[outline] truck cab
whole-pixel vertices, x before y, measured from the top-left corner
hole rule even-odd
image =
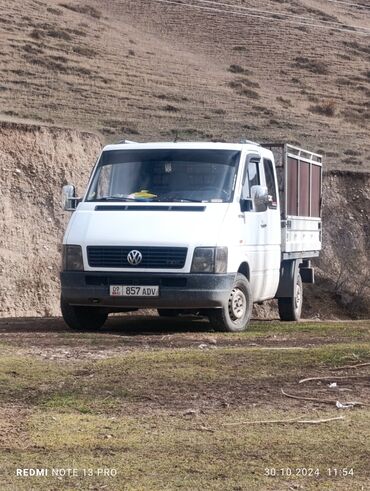
[[[122,143],[104,146],[93,170],[84,198],[76,198],[74,186],[64,186],[65,208],[73,212],[63,240],[63,266],[61,274],[61,308],[64,319],[71,328],[88,330],[102,327],[110,312],[126,312],[143,308],[155,308],[162,316],[174,316],[184,313],[195,313],[208,317],[215,329],[236,332],[246,330],[254,303],[278,297],[280,317],[285,320],[299,320],[302,306],[302,281],[314,282],[310,258],[318,255],[321,248],[321,156],[285,145],[260,145],[252,142],[234,143]],[[318,184],[320,202],[316,204]]]

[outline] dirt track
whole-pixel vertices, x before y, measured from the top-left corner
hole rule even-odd
[[[73,376],[82,377],[79,383],[94,390],[96,364],[113,363],[113,373],[121,365],[122,374],[126,374],[125,385],[135,392],[138,386],[144,393],[134,397],[132,402],[121,401],[119,409],[131,414],[138,411],[143,414],[161,411],[184,410],[190,407],[196,410],[207,410],[223,407],[225,403],[237,406],[252,406],[257,403],[273,408],[277,400],[279,407],[300,407],[300,402],[288,400],[281,395],[280,387],[297,389],[297,377],[322,375],[322,369],[311,353],[320,352],[321,364],[325,362],[327,352],[341,352],[344,346],[348,362],[342,361],[342,365],[359,362],[357,357],[347,352],[350,345],[355,350],[369,340],[370,321],[348,322],[303,322],[298,324],[275,321],[254,321],[247,332],[233,335],[213,332],[207,320],[185,317],[177,319],[165,319],[154,316],[125,315],[110,318],[105,327],[97,332],[83,332],[71,331],[60,318],[46,318],[0,319],[0,350],[5,357],[13,356],[28,360],[32,363],[45,363],[72,371]],[[353,372],[360,378],[353,386],[359,398],[370,397],[369,387],[362,384],[368,369]],[[223,366],[235,376],[215,377],[215,373]],[[268,361],[281,367],[285,373],[274,372]],[[245,378],[243,371],[253,372],[253,366],[259,375]],[[23,394],[22,398],[33,399],[40,390],[35,388],[31,395]],[[299,392],[304,395],[310,395],[311,390],[304,385]],[[353,376],[351,370],[343,369],[338,374]],[[141,369],[152,362],[153,370]],[[17,368],[14,372],[15,380],[19,376]],[[285,369],[284,358],[289,368]],[[211,368],[209,376],[204,374]],[[322,390],[327,393],[325,385]]]
[[[119,355],[134,350],[142,350],[146,351],[185,348],[204,350],[216,349],[221,347],[275,349],[287,350],[291,348],[307,349],[324,344],[340,344],[348,341],[359,342],[366,338],[369,325],[368,321],[351,322],[347,321],[319,323],[310,321],[295,325],[301,329],[294,328],[294,334],[289,332],[290,324],[277,321],[253,321],[248,332],[230,335],[213,332],[207,320],[188,317],[176,319],[165,319],[154,316],[126,315],[111,318],[99,332],[87,333],[72,331],[66,326],[61,318],[24,318],[0,319],[0,341],[19,349],[21,353],[55,359],[96,359]],[[320,329],[320,324],[326,327]]]

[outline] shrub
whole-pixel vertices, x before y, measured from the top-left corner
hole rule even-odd
[[[236,91],[239,95],[243,95],[247,97],[252,98],[258,99],[260,97],[258,93],[249,87],[258,88],[259,84],[255,82],[249,81],[251,80],[244,78],[242,78],[237,80],[229,82],[229,86]]]
[[[43,32],[37,29],[32,29],[34,30],[30,33],[30,37],[32,37],[34,39],[38,40],[42,39],[43,35]]]
[[[172,112],[178,112],[179,110],[178,108],[172,105],[168,104],[163,107],[164,112],[165,111]]]
[[[241,66],[237,64],[233,64],[229,66],[228,71],[232,73],[241,74],[250,74],[251,72],[247,69],[246,69]]]
[[[59,15],[57,16],[63,15],[63,12],[57,9],[50,7],[49,8],[48,6],[47,11],[50,13],[54,15]]]
[[[285,106],[292,107],[293,105],[290,99],[286,99],[283,97],[279,96],[275,99],[283,105]]]
[[[322,115],[329,117],[333,117],[335,115],[336,109],[336,105],[335,101],[331,100],[329,101],[323,102],[323,103],[310,106],[309,109],[310,112]]]
[[[47,31],[46,30],[46,34],[51,37],[58,39],[61,39],[65,41],[69,41],[72,39],[70,35],[66,32],[60,29],[51,29]]]
[[[61,3],[60,6],[75,12],[80,13],[91,16],[91,17],[99,19],[101,16],[101,12],[96,9],[93,7],[87,5],[83,5],[77,4],[77,5]]]
[[[292,67],[296,68],[305,69],[313,73],[318,74],[327,74],[328,72],[327,67],[324,63],[313,60],[308,59],[310,58],[302,57],[298,57],[296,58],[295,59],[295,63],[292,64]]]
[[[236,89],[240,89],[244,87],[260,88],[258,87],[260,87],[258,83],[256,82],[254,82],[246,78],[239,78],[239,79],[232,81],[229,84],[230,87]]]
[[[73,52],[82,56],[91,57],[93,57],[97,54],[95,50],[91,48],[80,46],[77,46],[73,47]]]

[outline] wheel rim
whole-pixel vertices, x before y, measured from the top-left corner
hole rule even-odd
[[[300,307],[302,299],[302,295],[301,288],[299,284],[297,284],[296,287],[295,304],[295,308],[298,310]]]
[[[233,322],[239,321],[245,316],[247,304],[245,295],[242,290],[238,288],[234,288],[231,293],[228,304],[228,308],[230,317]]]

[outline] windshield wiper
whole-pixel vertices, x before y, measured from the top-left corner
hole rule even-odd
[[[199,203],[203,202],[202,200],[190,199],[183,198],[181,199],[177,199],[173,201],[180,202],[195,202]]]
[[[130,201],[139,202],[143,201],[152,202],[193,202],[200,203],[203,201],[201,200],[190,199],[184,198],[165,198],[167,197],[162,198],[158,197],[159,198],[134,198],[118,196],[103,196],[103,197],[93,200],[94,201],[124,201],[122,202]]]
[[[157,198],[151,199],[151,201],[160,202],[191,202],[202,203],[202,200],[191,199],[183,198],[159,198],[161,197]]]
[[[114,196],[105,196],[98,199],[92,201],[137,201],[137,199],[135,198],[124,197]]]

